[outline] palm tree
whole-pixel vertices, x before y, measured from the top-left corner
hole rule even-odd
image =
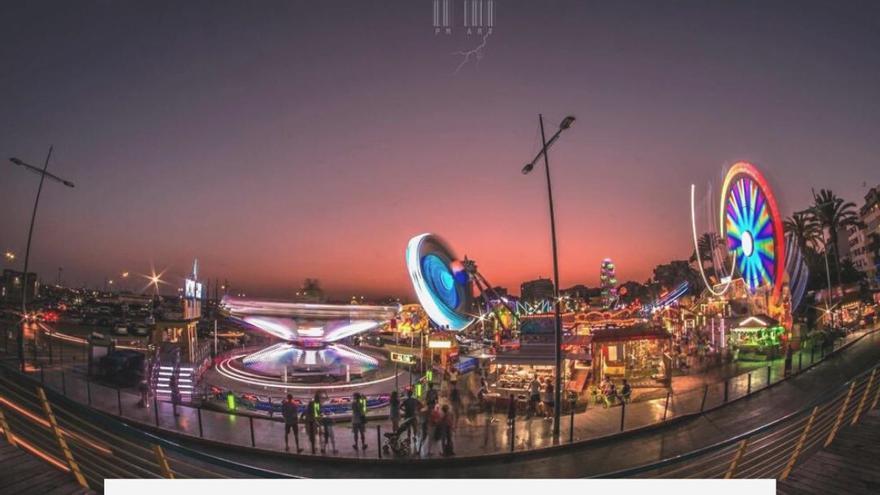
[[[796,212],[790,217],[785,219],[783,223],[785,232],[795,237],[799,248],[805,256],[809,246],[816,246],[821,237],[820,233],[821,229],[816,218],[810,210],[800,212]]]
[[[706,262],[709,262],[709,268],[705,270],[710,278],[715,275],[715,264],[714,262],[716,250],[721,243],[720,236],[714,232],[705,232],[698,239],[697,244],[700,258],[699,262],[706,269]],[[697,262],[697,256],[698,254],[695,250],[690,257],[690,262]]]
[[[862,223],[857,212],[856,205],[851,202],[846,202],[830,190],[822,189],[814,198],[813,214],[820,227],[828,232],[828,238],[824,240],[826,252],[830,247],[834,255],[838,286],[841,282],[840,265],[840,255],[838,247],[838,236],[841,231],[851,227],[862,227]]]

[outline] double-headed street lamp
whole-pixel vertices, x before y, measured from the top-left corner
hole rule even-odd
[[[522,173],[527,174],[532,171],[537,161],[543,156],[548,194],[551,232],[554,282],[555,344],[555,373],[553,438],[558,442],[560,433],[562,370],[562,329],[560,311],[559,279],[555,217],[550,174],[549,167],[548,150],[556,141],[564,130],[569,129],[576,119],[572,115],[564,118],[555,134],[548,141],[546,138],[542,114],[539,119],[542,141],[542,149],[533,159],[522,168]]]
[[[22,373],[25,369],[24,352],[24,327],[27,321],[27,297],[29,257],[35,218],[44,181],[47,177],[68,187],[73,188],[73,183],[47,172],[47,168],[52,154],[53,148],[51,145],[42,169],[32,166],[17,158],[10,158],[10,161],[14,164],[24,168],[29,171],[40,175],[40,180],[36,196],[29,228],[24,261],[22,292],[22,323],[19,329],[18,344],[18,356]]]

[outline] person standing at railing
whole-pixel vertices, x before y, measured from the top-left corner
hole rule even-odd
[[[355,392],[352,403],[352,427],[354,439],[353,449],[358,450],[358,439],[360,436],[360,443],[362,450],[366,450],[367,446],[365,438],[365,434],[367,417],[366,415],[367,409],[367,403],[366,398],[359,393]]]
[[[299,414],[298,409],[293,400],[293,396],[288,393],[286,400],[282,402],[281,410],[285,425],[285,432],[284,436],[285,444],[285,450],[289,450],[289,434],[292,430],[294,438],[297,453],[300,453],[304,450],[300,448],[299,439],[299,423],[298,418]]]
[[[302,414],[302,418],[305,422],[306,431],[309,438],[310,445],[312,454],[316,454],[316,450],[318,429],[320,425],[320,418],[321,414],[319,398],[316,393],[316,397],[310,401]]]

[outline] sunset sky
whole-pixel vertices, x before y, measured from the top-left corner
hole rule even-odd
[[[434,34],[431,0],[323,2],[4,1],[0,6],[0,61],[0,249],[16,251],[19,270],[38,178],[5,160],[13,156],[41,166],[50,144],[56,148],[49,170],[77,183],[74,190],[46,183],[35,230],[31,267],[50,283],[62,266],[66,283],[96,285],[127,270],[137,274],[165,268],[174,285],[198,256],[204,277],[227,279],[250,295],[289,296],[305,277],[317,277],[332,295],[411,295],[403,254],[409,237],[426,231],[441,234],[461,254],[474,258],[489,281],[518,293],[520,281],[551,274],[550,242],[543,174],[522,175],[519,170],[540,148],[537,115],[543,113],[551,130],[569,113],[578,118],[550,153],[558,220],[561,285],[597,284],[600,260],[614,258],[620,280],[646,280],[655,264],[690,256],[689,186],[696,182],[702,198],[734,160],[753,160],[768,176],[785,215],[808,204],[811,187],[831,189],[861,206],[866,190],[880,181],[880,2],[651,1],[610,2],[495,0],[495,27],[480,55],[462,66],[456,51],[477,47],[483,37],[464,33],[458,0],[453,34]]]

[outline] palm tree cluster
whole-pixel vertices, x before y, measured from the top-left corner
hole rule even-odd
[[[814,195],[814,203],[809,208],[795,213],[784,221],[784,231],[794,237],[806,259],[812,274],[822,273],[830,277],[820,260],[827,254],[829,257],[829,265],[835,266],[835,279],[838,286],[843,282],[841,275],[841,255],[838,242],[839,235],[852,227],[863,228],[855,203],[846,201],[830,190],[822,189],[819,193]]]

